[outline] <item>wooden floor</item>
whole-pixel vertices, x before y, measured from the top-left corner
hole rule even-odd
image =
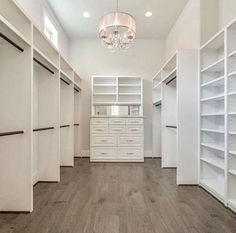
[[[160,159],[147,159],[144,164],[91,164],[88,159],[76,159],[75,168],[61,168],[61,182],[58,184],[38,184],[34,189],[34,212],[30,214],[0,214],[0,233],[164,233],[223,233],[236,232],[236,215],[229,210],[225,209],[222,205],[205,191],[198,187],[177,187],[175,184],[175,169],[169,169],[165,170],[160,168]]]

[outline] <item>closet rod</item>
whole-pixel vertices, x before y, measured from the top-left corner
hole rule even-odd
[[[11,132],[6,132],[0,133],[0,137],[7,136],[16,135],[20,134],[24,134],[24,131],[13,131]]]
[[[24,52],[24,49],[22,48],[10,39],[6,36],[0,32],[0,37],[1,37],[9,43],[19,50],[19,51]]]
[[[177,128],[177,126],[167,125],[166,124],[166,128]]]
[[[79,124],[74,124],[74,126],[79,126]]]
[[[175,77],[168,81],[166,84],[167,86],[169,84],[177,78],[177,76],[175,76]]]
[[[79,93],[80,91],[75,88],[74,89],[75,91]]]
[[[63,128],[70,127],[70,125],[64,125],[60,126],[60,128]]]
[[[54,129],[54,127],[48,127],[44,128],[39,128],[33,129],[33,132],[43,131],[50,130]]]
[[[35,58],[32,59],[41,66],[52,74],[54,74],[54,71],[53,71],[42,63],[38,60]]]
[[[70,85],[70,83],[66,81],[62,78],[60,78],[61,81],[68,85]]]
[[[155,107],[161,106],[163,104],[160,103],[158,104],[156,104]]]

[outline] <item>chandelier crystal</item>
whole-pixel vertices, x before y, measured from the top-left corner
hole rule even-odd
[[[130,14],[118,11],[118,0],[117,1],[117,11],[115,12],[110,13],[102,17],[100,23],[99,32],[99,36],[105,46],[112,51],[114,51],[117,49],[126,50],[132,45],[134,40],[136,36],[136,24],[135,20]]]

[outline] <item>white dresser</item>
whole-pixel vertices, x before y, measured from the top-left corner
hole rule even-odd
[[[90,160],[93,162],[144,162],[144,121],[143,117],[106,117],[92,116],[90,123],[91,146],[90,151]]]

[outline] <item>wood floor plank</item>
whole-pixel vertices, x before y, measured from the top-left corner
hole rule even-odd
[[[236,215],[225,207],[219,202],[200,187],[176,186],[176,171],[173,169],[161,169],[160,163],[160,159],[146,159],[144,164],[134,163],[90,163],[88,159],[75,159],[75,168],[61,168],[61,182],[57,184],[47,184],[41,183],[35,186],[34,191],[34,212],[30,214],[0,214],[0,233],[236,233]]]

